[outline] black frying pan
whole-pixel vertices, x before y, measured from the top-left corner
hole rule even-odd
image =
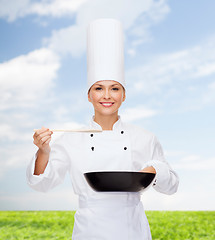
[[[90,172],[84,173],[84,175],[89,185],[96,191],[104,192],[108,191],[115,192],[113,191],[122,192],[138,192],[148,187],[154,179],[155,175],[154,173],[134,172],[112,171],[104,171],[100,172]]]

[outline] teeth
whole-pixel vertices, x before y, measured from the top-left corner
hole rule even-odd
[[[111,103],[102,103],[102,105],[107,106],[111,106],[113,104]]]

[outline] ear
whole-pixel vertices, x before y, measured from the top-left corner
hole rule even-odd
[[[90,93],[90,89],[88,92],[88,101],[91,102]]]
[[[125,101],[126,97],[125,90],[123,90],[123,103]]]

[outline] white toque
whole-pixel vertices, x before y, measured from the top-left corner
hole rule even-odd
[[[92,21],[88,26],[87,31],[87,69],[88,87],[88,91],[92,85],[98,81],[105,80],[113,80],[119,82],[125,89],[124,70],[124,42],[123,31],[121,22],[115,19],[107,18],[103,18]]]

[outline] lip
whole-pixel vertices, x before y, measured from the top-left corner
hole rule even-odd
[[[100,102],[100,104],[104,107],[108,108],[112,106],[113,106],[114,103],[112,102]]]

